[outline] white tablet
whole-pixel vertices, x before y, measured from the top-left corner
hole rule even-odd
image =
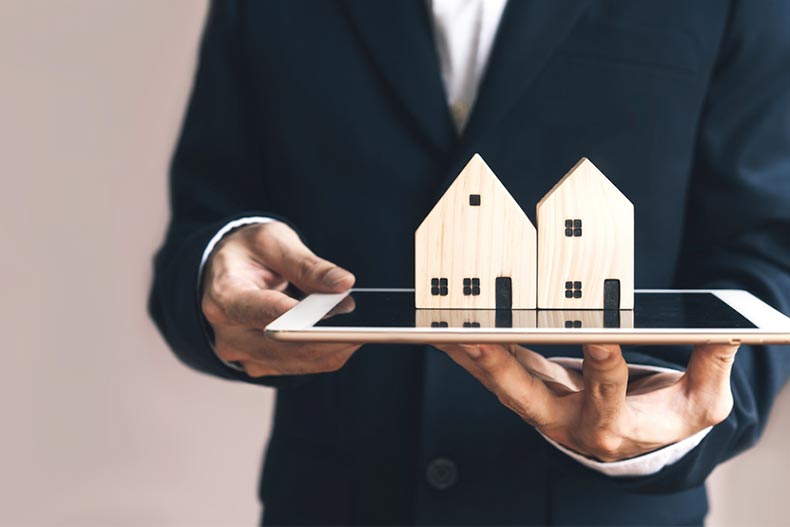
[[[639,290],[635,292],[635,308],[631,310],[513,310],[415,309],[413,289],[355,289],[343,294],[316,294],[308,296],[292,309],[268,325],[265,331],[275,339],[286,341],[377,343],[491,343],[558,344],[603,343],[632,344],[696,344],[701,343],[790,344],[790,319],[746,291],[738,290]]]

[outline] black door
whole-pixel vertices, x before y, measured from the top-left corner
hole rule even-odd
[[[606,279],[604,282],[604,296],[603,301],[604,309],[609,310],[617,310],[620,306],[620,280],[616,279]]]
[[[512,309],[512,281],[510,277],[497,277],[495,281],[495,301],[496,309]]]

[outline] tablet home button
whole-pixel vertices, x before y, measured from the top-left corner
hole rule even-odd
[[[427,465],[426,478],[430,486],[438,490],[445,490],[450,488],[457,482],[458,476],[458,469],[456,463],[449,459],[440,457],[433,460]]]

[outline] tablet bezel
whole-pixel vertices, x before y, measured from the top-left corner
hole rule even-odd
[[[613,329],[609,328],[585,328],[569,330],[562,328],[503,328],[362,327],[314,326],[348,294],[363,292],[412,292],[414,289],[372,288],[360,288],[337,294],[316,294],[308,296],[265,328],[266,334],[277,340],[296,342],[408,343],[415,344],[458,343],[582,344],[589,343],[644,344],[790,344],[790,319],[750,293],[742,290],[671,290],[661,289],[637,290],[636,293],[711,293],[749,320],[756,328],[723,328],[707,329],[669,328],[658,329],[642,328]]]

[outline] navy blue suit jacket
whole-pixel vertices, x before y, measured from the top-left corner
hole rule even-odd
[[[315,252],[355,272],[360,287],[409,286],[413,283],[413,235],[416,227],[472,154],[479,152],[534,221],[534,205],[581,156],[587,156],[635,203],[636,287],[727,287],[747,289],[787,314],[790,309],[790,3],[783,0],[668,0],[663,2],[511,0],[505,12],[479,96],[463,135],[456,135],[447,107],[424,0],[381,2],[366,0],[227,1],[213,3],[204,36],[195,84],[171,172],[172,220],[157,259],[149,309],[175,354],[195,369],[229,379],[278,386],[275,421],[260,488],[267,522],[281,524],[687,524],[701,521],[707,509],[704,481],[716,465],[755,443],[764,427],[774,397],[790,372],[790,351],[776,347],[750,347],[740,350],[733,373],[734,409],[685,459],[649,477],[612,479],[586,469],[557,452],[444,354],[424,347],[366,346],[339,372],[305,377],[252,379],[221,364],[204,337],[195,288],[201,255],[210,238],[229,220],[251,214],[276,216],[292,223]],[[630,349],[630,360],[684,367],[690,350],[680,347]],[[425,472],[436,457],[452,461],[454,484],[440,485]],[[578,350],[546,349],[546,353],[578,354]]]

